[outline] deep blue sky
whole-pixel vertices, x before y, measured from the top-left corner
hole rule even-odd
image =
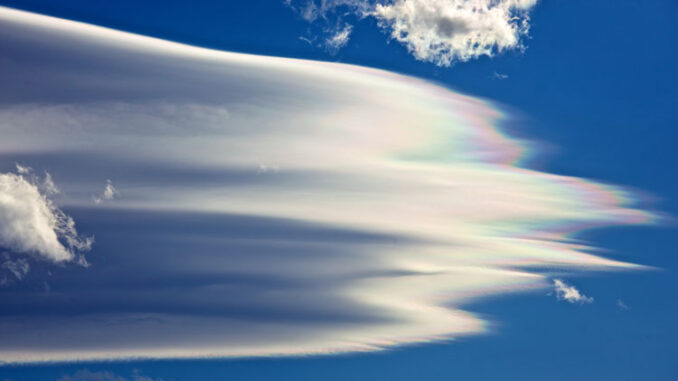
[[[2,0],[3,5],[197,45],[241,52],[336,61],[376,67],[430,79],[467,93],[497,101],[517,115],[507,126],[511,131],[548,144],[549,149],[531,164],[555,173],[591,178],[635,188],[646,194],[650,208],[678,216],[678,156],[676,149],[678,117],[678,51],[674,48],[678,32],[678,3],[672,0],[632,1],[543,0],[533,12],[527,50],[440,68],[414,60],[401,45],[389,41],[372,20],[357,21],[350,43],[335,56],[300,40],[310,25],[277,0],[227,1],[144,1],[64,0],[60,1]],[[678,233],[672,222],[660,227],[618,228],[587,232],[583,237],[612,251],[609,256],[662,268],[657,272],[605,274],[576,279],[577,286],[596,298],[596,303],[580,306],[561,303],[542,294],[496,298],[472,307],[498,324],[493,334],[449,343],[401,348],[382,353],[294,359],[175,361],[69,364],[0,368],[0,377],[15,380],[53,380],[81,369],[106,370],[128,378],[137,368],[143,375],[171,380],[277,379],[517,379],[673,380],[678,378],[675,319],[678,315],[678,261],[674,255]],[[626,311],[616,307],[619,298],[631,308]],[[494,72],[509,75],[508,79],[493,79]]]

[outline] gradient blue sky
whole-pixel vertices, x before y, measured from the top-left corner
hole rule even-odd
[[[541,0],[531,14],[531,27],[524,52],[509,52],[443,68],[414,60],[402,45],[388,39],[373,20],[350,19],[354,26],[350,42],[335,55],[298,39],[316,31],[280,1],[95,1],[1,1],[0,5],[221,50],[357,64],[384,69],[432,80],[470,95],[490,99],[506,107],[514,116],[505,128],[513,134],[545,143],[541,153],[528,165],[548,172],[626,185],[645,195],[645,207],[673,216],[678,215],[678,151],[674,148],[678,137],[678,98],[677,3],[669,0],[639,1],[589,1]],[[678,260],[675,255],[678,232],[670,219],[661,226],[608,228],[582,233],[580,237],[610,251],[608,257],[660,268],[652,272],[588,273],[571,280],[579,289],[595,298],[595,303],[584,305],[562,303],[544,293],[493,297],[473,304],[471,310],[489,318],[496,326],[491,334],[464,338],[454,342],[407,346],[376,353],[277,359],[141,361],[9,366],[0,367],[0,380],[52,380],[84,370],[107,372],[132,380],[140,375],[165,380],[283,379],[298,380],[426,379],[435,380],[473,379],[558,380],[580,379],[639,380],[673,380],[678,378],[676,318],[678,314]],[[75,210],[71,213],[77,219],[87,219],[86,213]],[[497,79],[494,73],[506,74],[506,79]],[[629,309],[618,307],[620,299]]]

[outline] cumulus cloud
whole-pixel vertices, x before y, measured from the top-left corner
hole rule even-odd
[[[0,174],[0,246],[18,253],[33,255],[56,263],[70,261],[77,258],[81,263],[85,263],[79,253],[89,250],[92,243],[91,239],[80,237],[76,230],[74,220],[55,205],[48,195],[58,192],[50,175],[46,175],[41,185],[28,167],[17,165],[17,173],[6,173]]]
[[[557,299],[566,301],[572,304],[581,304],[592,303],[594,299],[583,294],[577,289],[573,286],[567,284],[559,279],[554,279],[553,282],[556,294]]]
[[[93,197],[94,204],[100,204],[105,201],[111,201],[119,195],[119,191],[114,187],[112,181],[109,179],[107,179],[106,184],[102,193]]]
[[[448,66],[457,61],[467,61],[484,55],[491,56],[497,52],[521,47],[520,38],[527,33],[529,28],[527,12],[536,4],[536,0],[397,0],[386,4],[377,4],[373,14],[391,30],[391,37],[407,46],[408,50],[419,60],[431,62],[441,66]]]
[[[288,4],[298,11],[306,21],[313,22],[319,19],[325,22],[333,15],[341,21],[345,18],[344,13],[335,10],[342,8],[352,9],[359,17],[374,17],[393,39],[403,44],[416,59],[433,63],[440,66],[449,66],[455,62],[466,61],[508,50],[523,48],[521,40],[529,32],[529,12],[536,4],[538,0],[392,0],[376,1],[368,0],[322,1],[318,4],[313,0],[294,2],[288,0]]]

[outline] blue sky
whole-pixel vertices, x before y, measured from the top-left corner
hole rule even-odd
[[[588,304],[558,300],[552,287],[530,283],[525,293],[501,293],[452,304],[491,324],[479,335],[462,336],[452,341],[425,340],[376,352],[270,358],[68,362],[2,366],[0,380],[112,379],[213,380],[224,379],[630,379],[670,380],[677,378],[675,318],[678,314],[674,216],[678,214],[675,140],[678,53],[672,47],[678,32],[675,1],[572,1],[542,0],[529,13],[530,32],[521,39],[526,48],[482,57],[444,67],[415,59],[401,43],[391,40],[373,18],[362,19],[341,9],[311,23],[281,1],[211,2],[0,1],[0,5],[218,50],[345,63],[382,69],[429,80],[475,98],[455,112],[498,110],[506,117],[501,127],[512,136],[538,143],[524,166],[545,172],[623,186],[634,191],[635,206],[666,217],[649,226],[616,226],[579,232],[576,236],[606,258],[656,267],[655,271],[585,271],[563,268],[549,261],[531,272],[566,281],[594,300]],[[139,310],[151,300],[140,296],[169,276],[166,287],[177,292],[157,293],[150,308],[156,313],[235,318],[300,325],[291,334],[388,320],[390,309],[363,309],[335,295],[333,286],[300,276],[292,270],[244,276],[234,270],[216,275],[207,271],[214,266],[253,266],[265,262],[280,266],[342,266],[346,262],[312,258],[317,242],[323,242],[323,252],[349,256],[383,245],[416,246],[419,229],[395,224],[392,231],[373,231],[355,222],[352,215],[329,216],[320,225],[291,217],[272,203],[262,218],[256,199],[242,198],[242,208],[217,216],[199,202],[189,203],[184,211],[169,210],[166,205],[186,197],[182,184],[236,188],[242,183],[254,189],[283,189],[298,182],[315,186],[303,170],[285,172],[299,163],[263,158],[254,172],[205,166],[192,155],[166,143],[187,161],[184,166],[151,160],[140,169],[136,150],[119,157],[79,153],[65,140],[42,152],[19,133],[11,137],[27,146],[3,147],[0,155],[3,174],[13,172],[15,163],[30,165],[41,180],[47,170],[65,195],[55,199],[76,223],[81,237],[95,236],[93,247],[85,256],[92,266],[58,265],[30,257],[31,271],[26,278],[2,290],[3,304],[10,306],[2,316],[2,335],[20,348],[33,329],[47,331],[74,316]],[[15,81],[2,97],[3,119],[28,128],[36,122],[22,117],[39,114],[43,123],[60,118],[58,107],[9,113],[16,104],[70,104],[69,115],[84,115],[106,127],[107,110],[87,102],[87,96],[119,97],[109,86],[106,94],[83,79],[77,93],[61,92],[62,80],[48,71],[40,78],[47,91]],[[143,89],[142,79],[161,76],[148,65],[121,59],[91,73],[112,73],[104,79],[137,78],[139,88],[119,90],[126,101],[152,95],[162,99],[164,83],[154,90]],[[274,93],[281,86],[303,98],[305,89],[286,82],[272,87],[256,72],[242,71],[258,85],[239,81],[235,68],[225,74],[242,99],[278,99]],[[322,304],[310,296],[272,304],[259,288],[299,289],[314,284],[331,303],[319,310],[308,307]],[[323,40],[335,25],[352,25],[349,42],[336,52],[299,38]],[[43,60],[70,68],[87,61],[87,54],[71,62],[70,54],[79,49],[46,44]],[[590,204],[590,215],[604,226],[625,220],[619,205]],[[206,274],[234,287],[233,295],[221,291],[187,292]],[[222,247],[214,243],[225,237],[234,238],[229,250],[257,253],[258,257],[215,261]],[[118,112],[160,119],[166,115],[163,108],[136,109],[131,102]],[[4,45],[13,57],[24,57],[19,37]],[[15,336],[10,331],[13,317],[31,317]],[[210,94],[204,105],[230,101],[230,94]],[[486,163],[471,163],[484,172],[468,180],[470,184],[483,184]],[[502,190],[511,201],[520,194],[509,181]],[[185,97],[202,100],[206,94],[187,86]],[[158,213],[139,210],[148,200],[157,201]],[[195,251],[200,263],[184,262],[181,253]],[[179,89],[183,79],[167,86],[167,100]],[[547,178],[530,176],[537,190],[545,188]],[[308,90],[335,103],[334,92]],[[196,299],[196,295],[227,300],[222,305]],[[107,178],[120,192],[106,197]],[[167,189],[167,195],[143,193],[149,188]],[[190,78],[207,87],[210,83],[197,73]],[[6,72],[26,75],[6,61]],[[210,117],[222,117],[218,110],[200,109]],[[129,124],[155,122],[130,116]],[[461,147],[464,154],[475,155],[481,150]],[[179,276],[183,265],[196,271]],[[375,90],[375,96],[388,97],[386,90]],[[242,296],[253,304],[242,305],[236,296]],[[280,247],[266,244],[284,237]],[[415,236],[397,236],[401,228]],[[210,193],[195,193],[197,198],[210,198]],[[289,261],[280,261],[280,253],[291,256]],[[45,284],[45,295],[34,291]],[[46,133],[46,141],[61,139]],[[332,225],[337,220],[348,221],[347,225]],[[253,338],[266,343],[266,334]],[[43,323],[57,315],[57,323]],[[409,190],[402,197],[416,197]]]

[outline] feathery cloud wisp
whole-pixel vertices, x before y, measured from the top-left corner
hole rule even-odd
[[[325,43],[327,47],[330,52],[335,53],[347,44],[349,40],[352,29],[352,26],[348,25],[343,27],[336,30],[331,36],[327,38]]]
[[[5,260],[0,267],[8,273],[12,275],[15,280],[21,280],[30,270],[30,266],[27,260],[23,258],[11,259],[9,255],[5,254]],[[5,276],[0,282],[0,284],[12,282]]]
[[[510,77],[506,74],[496,72],[495,71],[491,77],[493,79],[503,80],[508,78]]]

